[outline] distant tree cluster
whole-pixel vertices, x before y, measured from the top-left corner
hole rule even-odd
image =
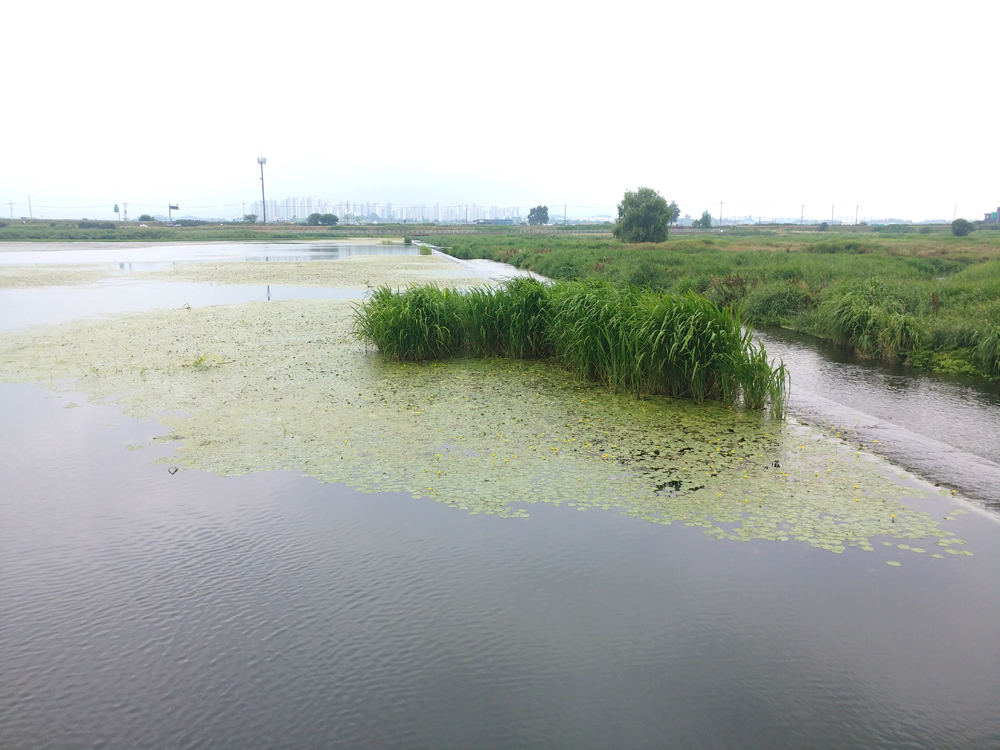
[[[632,243],[653,242],[665,242],[668,236],[669,225],[675,222],[679,214],[679,208],[675,202],[667,203],[666,199],[653,189],[641,186],[637,191],[626,191],[623,200],[618,206],[618,219],[612,233],[619,241]]]
[[[539,205],[529,210],[528,219],[529,225],[543,225],[548,223],[549,219],[547,206]]]
[[[963,218],[957,218],[951,224],[952,235],[963,237],[968,236],[975,228],[975,226],[967,220]]]
[[[138,220],[141,221],[153,221],[155,220],[152,215],[146,214],[141,214]]]
[[[336,214],[329,213],[311,213],[306,220],[307,224],[316,226],[319,225],[327,225],[331,226],[337,224],[339,220]]]
[[[704,211],[700,219],[697,219],[692,222],[692,227],[700,229],[708,229],[712,228],[712,217],[708,211]]]
[[[258,217],[258,215],[250,213],[252,214],[247,214],[243,216],[243,221],[250,224],[256,224]]]

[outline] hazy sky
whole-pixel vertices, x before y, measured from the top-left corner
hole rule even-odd
[[[0,60],[8,83],[2,96],[0,190],[4,216],[26,214],[29,193],[37,216],[112,217],[112,204],[128,200],[131,214],[177,202],[185,213],[232,217],[261,193],[256,156],[264,152],[268,196],[309,195],[338,200],[416,203],[581,206],[575,213],[611,211],[626,189],[649,185],[679,203],[683,212],[733,215],[798,216],[803,203],[807,218],[853,217],[858,203],[862,217],[936,218],[977,217],[1000,204],[1000,2],[845,2],[583,3],[303,2],[66,3],[5,5]]]

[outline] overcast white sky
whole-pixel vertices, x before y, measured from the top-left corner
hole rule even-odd
[[[309,195],[336,200],[456,204],[615,206],[626,189],[650,185],[696,217],[705,209],[727,215],[799,216],[853,216],[858,203],[862,217],[935,218],[978,217],[1000,204],[1000,1],[860,2],[569,3],[321,2],[217,3],[209,1],[130,4],[95,2],[5,5],[0,60],[6,81],[0,120],[0,198],[21,216],[30,193],[36,216],[112,217],[112,204],[128,200],[131,214],[177,202],[185,213],[236,217],[241,208],[221,208],[259,197],[257,155],[264,153],[268,196]]]

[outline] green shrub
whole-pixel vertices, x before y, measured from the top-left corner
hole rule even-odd
[[[811,244],[805,248],[807,252],[827,254],[842,253],[846,253],[863,254],[870,253],[872,249],[870,245],[854,240],[830,240]]]
[[[975,228],[974,224],[963,218],[957,218],[951,224],[951,230],[953,235],[961,237],[968,236]]]

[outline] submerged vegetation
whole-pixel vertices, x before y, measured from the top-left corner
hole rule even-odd
[[[611,390],[642,396],[655,395],[743,405],[752,411],[769,407],[778,417],[783,413],[789,380],[784,364],[772,366],[762,345],[754,341],[751,327],[742,325],[738,308],[719,306],[696,293],[665,294],[593,279],[585,282],[562,282],[549,286],[523,277],[494,288],[479,288],[463,293],[431,286],[413,287],[397,294],[388,287],[379,288],[356,308],[354,333],[392,362],[447,358],[467,348],[473,355],[533,359],[553,358],[579,377],[605,385]]]
[[[800,231],[779,233],[688,235],[659,244],[627,244],[601,238],[509,236],[444,236],[427,238],[458,258],[487,258],[508,263],[560,280],[602,279],[678,296],[691,291],[720,306],[738,305],[744,320],[755,325],[782,326],[828,339],[865,357],[947,372],[1000,380],[1000,232],[975,232],[967,237],[954,237],[944,228],[933,233]]]

